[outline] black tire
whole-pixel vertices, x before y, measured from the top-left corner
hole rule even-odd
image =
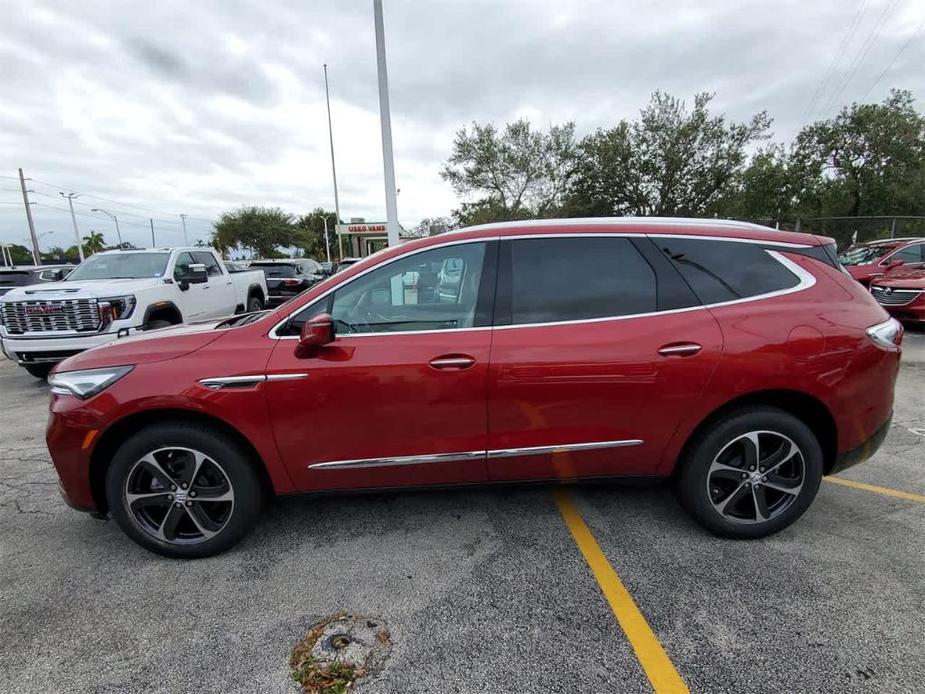
[[[818,439],[804,422],[783,410],[770,407],[755,407],[731,413],[697,436],[688,447],[680,465],[676,488],[681,503],[702,525],[719,536],[731,538],[759,538],[778,532],[796,521],[812,503],[820,485],[823,469],[823,455]],[[757,451],[755,458],[750,457],[752,449]],[[788,457],[793,446],[798,450]]]
[[[246,310],[247,313],[257,312],[263,310],[264,304],[260,297],[256,295],[251,295],[248,299]]]
[[[232,547],[253,527],[261,509],[263,497],[261,481],[249,456],[225,437],[207,428],[179,423],[163,423],[147,427],[126,440],[116,452],[107,471],[105,486],[110,512],[121,528],[136,543],[153,552],[170,557],[195,558],[215,555]],[[171,487],[141,459],[155,454],[155,460],[169,479],[178,483],[190,476],[196,451],[204,457],[192,482],[182,489]],[[135,512],[130,509],[127,497],[130,488],[137,494],[145,494],[148,499],[139,497]],[[214,534],[210,536],[202,528],[209,523]],[[179,521],[167,523],[170,513]],[[219,501],[230,492],[231,501]],[[163,532],[168,523],[171,527],[170,532]],[[160,538],[154,530],[159,525]]]
[[[155,319],[153,320],[149,320],[145,326],[144,330],[152,330],[169,327],[175,324],[170,321],[163,319]]]
[[[54,364],[41,363],[37,364],[25,364],[23,365],[27,372],[34,377],[42,380],[46,380]]]

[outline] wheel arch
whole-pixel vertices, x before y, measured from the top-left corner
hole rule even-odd
[[[262,303],[266,304],[266,296],[264,292],[262,287],[258,284],[253,284],[249,287],[247,295],[249,299],[256,294],[260,299]]]
[[[179,325],[183,323],[183,318],[182,313],[173,301],[160,301],[147,306],[141,326],[146,326],[152,318],[159,318],[169,320],[177,319],[175,324]]]
[[[105,477],[114,453],[125,440],[148,426],[167,423],[184,424],[192,423],[220,432],[224,437],[237,443],[245,452],[258,474],[265,494],[273,494],[273,485],[265,465],[255,446],[242,434],[228,423],[214,416],[192,410],[178,409],[154,409],[132,414],[117,421],[102,433],[93,448],[90,460],[90,480],[91,490],[96,508],[102,513],[108,512],[108,507],[105,490]]]
[[[837,425],[829,409],[821,400],[805,392],[783,389],[774,389],[753,392],[741,395],[719,406],[703,419],[688,435],[677,459],[679,464],[675,464],[672,476],[676,475],[681,467],[680,462],[684,460],[691,446],[701,433],[708,429],[718,421],[735,411],[752,407],[774,407],[793,415],[805,423],[813,432],[819,441],[823,453],[824,463],[823,474],[828,474],[835,464],[837,453]]]

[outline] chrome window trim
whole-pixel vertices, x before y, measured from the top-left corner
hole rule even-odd
[[[775,250],[765,249],[767,253],[798,277],[799,281],[794,287],[729,301],[698,305],[684,308],[616,316],[551,322],[447,329],[339,334],[337,338],[352,338],[397,335],[455,333],[466,331],[487,330],[503,330],[607,322],[674,314],[727,306],[783,296],[810,288],[816,284],[816,277]],[[713,241],[723,241],[777,246],[784,248],[808,248],[812,246],[789,243],[725,237],[702,236],[686,234],[650,234],[629,232],[601,233],[591,232],[557,234],[530,234],[458,240],[414,250],[367,269],[343,284],[332,287],[319,296],[310,304],[303,306],[289,314],[270,330],[268,337],[277,340],[298,340],[299,336],[280,336],[275,332],[296,313],[323,299],[333,292],[367,273],[396,261],[421,252],[456,245],[497,240],[537,238],[630,237],[678,238]]]
[[[309,464],[307,469],[318,470],[346,469],[412,465],[446,462],[459,462],[475,460],[489,460],[517,456],[534,455],[635,446],[642,444],[644,440],[636,439],[620,440],[513,448],[434,454],[342,460]]]

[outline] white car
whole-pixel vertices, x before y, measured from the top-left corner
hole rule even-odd
[[[133,251],[108,251],[94,254],[70,273],[64,281],[16,288],[0,298],[0,342],[5,356],[16,361],[35,377],[44,378],[56,363],[74,354],[136,332],[191,322],[222,318],[234,313],[260,311],[264,307],[268,294],[265,277],[262,271],[229,272],[215,252],[206,248],[164,248]]]

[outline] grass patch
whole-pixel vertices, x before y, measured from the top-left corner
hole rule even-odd
[[[366,675],[366,670],[345,662],[318,659],[312,655],[313,648],[327,626],[333,622],[348,616],[345,612],[340,612],[315,625],[292,651],[289,662],[292,677],[301,687],[305,694],[346,694],[356,679]]]

